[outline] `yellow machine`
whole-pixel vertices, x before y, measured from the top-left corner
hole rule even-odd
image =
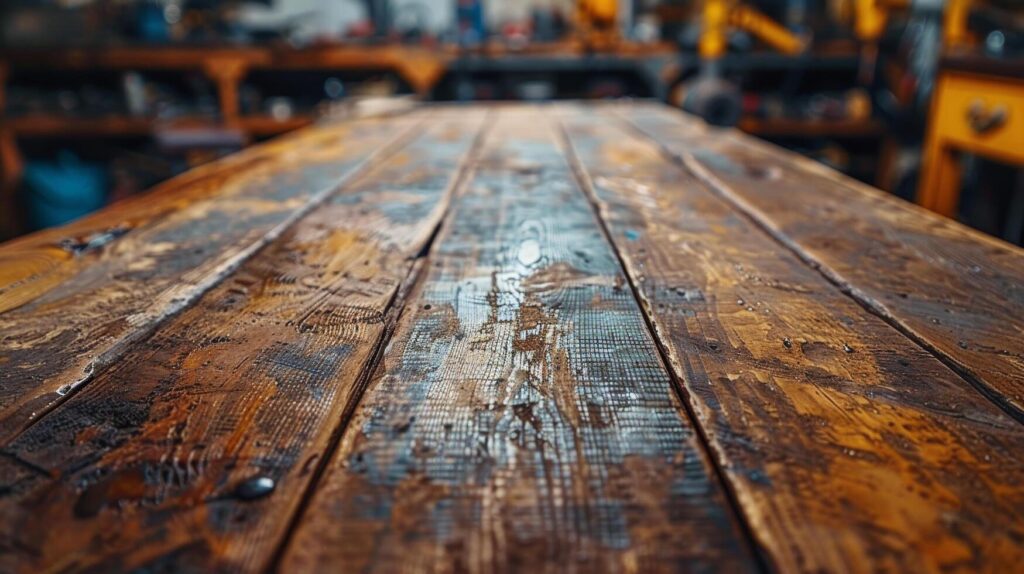
[[[863,43],[862,52],[862,81],[870,82],[873,65],[878,53],[878,41],[884,33],[892,12],[909,9],[914,0],[853,0],[854,23],[853,28],[858,39]],[[945,0],[943,20],[943,30],[942,39],[945,49],[955,48],[973,44],[973,40],[968,29],[968,20],[974,0]]]
[[[721,57],[726,52],[728,32],[730,28],[745,30],[780,52],[788,54],[797,54],[806,47],[806,42],[756,9],[739,0],[704,0],[702,12],[702,33],[699,46],[700,57],[707,60]],[[892,12],[909,8],[913,0],[853,0],[854,30],[858,38],[865,42],[877,42],[883,33]],[[947,0],[944,11],[944,41],[947,48],[971,43],[972,39],[967,29],[967,20],[974,0]]]
[[[752,7],[738,0],[705,0],[702,12],[703,24],[699,47],[700,56],[705,60],[714,60],[726,54],[729,29],[740,29],[748,32],[780,52],[788,54],[799,54],[805,47],[806,41]]]
[[[858,38],[865,42],[876,42],[881,36],[884,31],[890,15],[893,11],[907,9],[912,4],[912,0],[854,0],[854,11],[855,17],[854,30]],[[967,21],[974,0],[947,0],[944,9],[943,39],[947,48],[971,43],[972,39],[968,31]]]
[[[618,11],[617,0],[579,0],[577,6],[581,19],[592,24],[594,27],[611,27],[615,25]]]
[[[618,0],[577,0],[576,17],[576,27],[587,45],[608,46],[614,43],[619,38],[617,25],[618,13]]]
[[[721,77],[718,62],[728,52],[728,39],[730,32],[735,29],[746,31],[774,49],[786,54],[797,55],[807,47],[806,39],[795,34],[754,8],[739,0],[704,0],[702,8],[702,26],[698,49],[702,64],[701,76],[684,88],[685,92],[679,96],[684,109],[701,116],[710,123],[717,125],[733,125],[739,120],[742,109],[741,95],[737,87]]]
[[[679,98],[684,108],[703,117],[713,124],[732,125],[740,118],[740,95],[737,89],[721,77],[716,63],[727,53],[730,30],[744,30],[781,53],[795,55],[806,49],[808,42],[741,0],[704,0],[701,9],[702,26],[698,49],[702,64],[701,75],[686,87]],[[863,44],[863,70],[871,71],[877,54],[879,41],[893,12],[910,8],[914,0],[846,0],[855,34]],[[943,42],[946,49],[974,43],[966,23],[975,0],[947,0],[944,7]],[[866,74],[862,81],[870,81],[870,75]]]

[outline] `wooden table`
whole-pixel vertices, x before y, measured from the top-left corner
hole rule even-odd
[[[1024,563],[1024,258],[1021,251],[734,131],[717,131],[660,104],[436,107],[309,128],[174,179],[150,193],[69,225],[19,239],[0,248],[0,559],[2,572],[191,571],[753,572],[1012,571]]]

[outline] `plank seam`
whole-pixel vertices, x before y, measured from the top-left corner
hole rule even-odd
[[[379,365],[390,342],[405,306],[405,297],[411,290],[412,285],[418,283],[422,274],[422,259],[417,259],[395,293],[387,304],[388,308],[382,329],[376,340],[372,351],[361,368],[360,373],[353,387],[352,395],[346,403],[335,427],[332,431],[326,447],[317,462],[298,504],[292,514],[282,537],[268,563],[267,572],[277,572],[292,537],[311,504],[321,480],[326,473],[363,395]]]
[[[111,367],[133,347],[149,339],[166,323],[189,308],[234,272],[281,236],[291,227],[350,184],[358,180],[387,158],[396,153],[418,133],[417,128],[427,120],[422,119],[401,130],[389,141],[375,151],[338,180],[311,196],[310,200],[269,231],[243,249],[239,253],[210,272],[205,279],[192,284],[193,292],[175,301],[145,326],[130,333],[94,359],[84,368],[82,376],[67,385],[68,391],[33,415],[31,419],[0,444],[0,448],[6,447],[56,409],[74,396],[105,370]]]
[[[386,305],[385,322],[372,351],[362,368],[350,398],[347,402],[296,508],[288,521],[288,525],[267,566],[266,572],[278,572],[295,532],[312,503],[320,484],[340,446],[341,441],[354,415],[355,411],[379,366],[390,343],[412,293],[426,275],[430,254],[443,227],[449,218],[452,206],[469,181],[469,175],[478,162],[484,138],[493,123],[488,112],[481,122],[479,130],[470,147],[470,151],[463,159],[444,201],[444,208],[424,244],[414,258],[414,263]]]
[[[882,304],[847,281],[843,276],[808,252],[774,225],[766,215],[734,192],[724,183],[707,170],[693,154],[674,150],[619,113],[614,112],[619,120],[645,138],[654,142],[665,156],[707,186],[711,192],[721,199],[734,211],[752,223],[779,244],[795,255],[799,260],[822,276],[840,292],[871,314],[877,317],[935,358],[1003,412],[1018,422],[1024,425],[1024,411],[986,383],[966,366],[934,345],[896,317]]]
[[[557,122],[560,139],[575,179],[587,201],[605,239],[610,246],[627,281],[664,368],[670,379],[675,392],[682,405],[688,421],[694,429],[702,449],[724,491],[726,502],[739,526],[741,536],[749,546],[758,569],[763,572],[775,572],[770,559],[758,542],[753,530],[743,514],[739,499],[711,447],[711,442],[691,405],[689,392],[672,367],[669,351],[663,343],[656,325],[647,311],[634,276],[632,275],[611,231],[602,215],[602,209],[591,180],[577,154],[563,122],[560,118]]]

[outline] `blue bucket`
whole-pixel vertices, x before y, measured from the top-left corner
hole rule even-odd
[[[105,205],[109,180],[106,168],[99,164],[83,162],[70,151],[65,150],[60,152],[56,161],[31,161],[26,164],[23,179],[27,192],[26,196],[29,219],[33,228],[51,227],[71,221],[98,209]]]

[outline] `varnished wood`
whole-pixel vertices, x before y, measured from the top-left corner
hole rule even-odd
[[[115,228],[135,229],[150,225],[192,204],[215,196],[228,187],[232,179],[237,180],[245,176],[246,170],[273,162],[274,155],[292,145],[294,140],[308,138],[308,133],[279,139],[272,143],[253,147],[218,161],[203,165],[160,184],[145,193],[128,198],[63,226],[47,229],[15,239],[3,245],[0,254],[4,258],[0,283],[0,314],[30,301],[71,276],[73,266],[82,260],[71,257],[75,252],[64,248],[64,244],[84,243],[89,237],[101,235]],[[22,268],[18,265],[31,259],[40,259],[36,264]],[[88,253],[98,254],[101,249],[93,248]]]
[[[70,224],[0,246],[0,572],[194,571],[637,572],[657,571],[912,572],[1014,571],[1024,558],[1024,436],[1021,400],[1022,252],[843,178],[829,170],[735,132],[714,130],[660,105],[612,104],[430,106],[389,117],[320,125],[192,172],[149,194]]]
[[[640,297],[677,374],[755,534],[780,571],[939,572],[961,568],[998,572],[1024,560],[1024,525],[1018,517],[1024,513],[1024,428],[923,349],[865,310],[664,155],[657,145],[619,123],[572,109],[562,115],[567,132]]]
[[[692,166],[737,207],[869,309],[889,321],[946,362],[1014,416],[1024,422],[1024,266],[1019,249],[856,182],[807,159],[739,135],[707,128],[696,120],[648,107],[621,112]]]
[[[0,444],[62,399],[104,366],[115,362],[132,342],[144,337],[165,318],[185,308],[229,272],[364,165],[382,148],[403,135],[415,124],[405,120],[368,120],[317,129],[231,164],[233,169],[211,168],[198,178],[185,178],[186,186],[172,186],[149,207],[139,200],[121,210],[115,210],[64,229],[14,243],[0,253],[3,269],[0,275],[0,365]]]
[[[432,126],[359,181],[343,189],[148,340],[140,344],[88,386],[7,446],[0,464],[0,513],[5,517],[0,532],[0,571],[259,570],[269,563],[330,443],[333,433],[359,393],[362,367],[371,359],[387,330],[395,297],[444,212],[451,189],[483,123],[481,111]],[[246,501],[238,488],[253,476],[274,479],[276,490],[264,499]]]
[[[471,572],[748,571],[756,568],[657,352],[619,266],[567,164],[553,129],[536,110],[503,110],[430,258],[433,264],[410,304],[366,395],[284,557],[281,571],[467,571]]]

